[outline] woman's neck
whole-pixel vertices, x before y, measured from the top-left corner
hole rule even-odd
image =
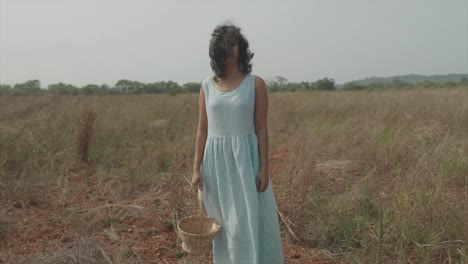
[[[225,77],[222,79],[229,80],[234,80],[239,78],[244,75],[243,74],[240,70],[240,67],[238,63],[234,63],[230,64],[225,64]]]

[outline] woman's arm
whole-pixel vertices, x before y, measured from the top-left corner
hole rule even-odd
[[[202,84],[199,95],[199,119],[196,139],[195,154],[193,169],[192,184],[193,189],[196,194],[198,189],[203,190],[203,182],[201,170],[201,165],[203,158],[204,151],[207,135],[208,126],[206,110],[205,105],[205,98],[204,93],[203,84]]]
[[[261,193],[267,188],[269,179],[268,172],[268,130],[267,123],[268,101],[268,96],[266,87],[265,83],[263,79],[257,76],[255,80],[255,114],[254,112],[255,126],[256,134],[258,139],[259,151],[261,166],[259,176],[259,182],[257,182],[257,188]]]

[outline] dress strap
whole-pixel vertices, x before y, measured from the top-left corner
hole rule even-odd
[[[203,85],[204,92],[205,98],[205,102],[207,102],[208,97],[209,99],[210,91],[210,77],[208,77],[204,79],[202,83]]]
[[[255,100],[255,80],[256,78],[254,74],[250,74],[251,78],[250,83],[249,87],[250,86],[249,92],[253,99],[254,98]]]

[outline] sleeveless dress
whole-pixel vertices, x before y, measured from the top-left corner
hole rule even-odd
[[[202,198],[208,215],[218,220],[222,227],[213,242],[213,258],[215,264],[284,264],[284,258],[281,243],[277,206],[270,179],[268,187],[264,192],[258,192],[256,188],[256,178],[260,170],[261,164],[259,149],[254,123],[255,91],[255,75],[247,74],[241,84],[234,90],[227,92],[223,92],[214,87],[214,83],[209,77],[203,80],[203,85],[208,123],[208,131],[201,168],[204,189],[202,193]]]

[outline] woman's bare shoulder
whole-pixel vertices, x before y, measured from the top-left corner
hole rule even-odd
[[[266,89],[266,85],[264,80],[261,76],[255,75],[254,74],[255,80],[255,90],[259,90]]]

